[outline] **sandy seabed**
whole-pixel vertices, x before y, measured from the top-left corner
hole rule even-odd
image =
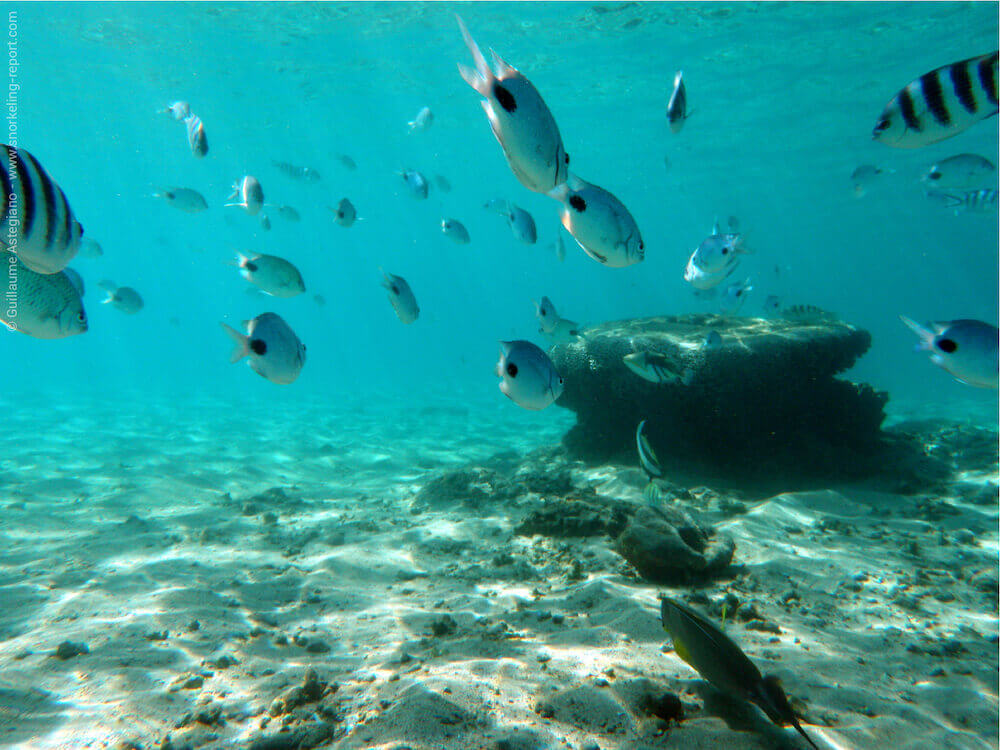
[[[642,580],[607,535],[564,537],[515,533],[522,519],[555,500],[536,492],[497,498],[429,498],[422,490],[443,473],[477,466],[516,485],[518,476],[562,473],[591,498],[642,505],[645,480],[635,466],[587,466],[569,461],[556,446],[572,417],[521,416],[500,397],[478,408],[440,399],[415,409],[386,398],[252,414],[225,400],[159,404],[3,405],[8,441],[0,466],[0,746],[32,748],[311,748],[514,749],[806,748],[794,730],[774,727],[758,710],[716,693],[676,656],[659,622],[658,594],[668,594],[711,613],[729,595],[728,632],[764,672],[779,675],[807,731],[820,748],[998,748],[998,532],[996,426],[950,422],[927,450],[950,450],[957,469],[946,484],[898,495],[870,483],[761,493],[701,481],[665,498],[737,543],[732,573],[692,586],[659,586]]]

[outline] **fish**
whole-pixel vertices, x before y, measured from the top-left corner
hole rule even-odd
[[[873,138],[887,145],[900,148],[918,148],[955,136],[976,123],[998,113],[998,50],[940,67],[921,76],[905,86],[887,103],[873,130]]]
[[[688,384],[692,372],[688,369],[682,369],[680,363],[672,361],[662,354],[644,351],[631,353],[623,356],[623,361],[628,369],[645,380],[655,384],[674,384],[679,383]]]
[[[932,186],[936,190],[966,190],[982,187],[987,183],[996,181],[996,166],[988,159],[977,154],[963,153],[942,160],[932,165],[928,171],[921,179],[925,183]]]
[[[119,311],[130,315],[138,313],[144,306],[144,302],[140,294],[134,289],[130,287],[120,287],[108,280],[102,280],[97,284],[108,293],[102,304],[109,304]]]
[[[783,308],[781,311],[780,316],[785,319],[804,323],[821,322],[832,322],[838,320],[838,316],[833,313],[812,305],[797,304]]]
[[[260,183],[254,176],[246,175],[237,182],[233,184],[231,193],[228,200],[239,199],[236,203],[225,203],[225,207],[241,207],[251,216],[258,214],[264,206],[264,194]]]
[[[326,300],[324,296],[320,294],[314,294],[313,297],[314,302],[320,307],[324,307],[326,304]]]
[[[535,222],[530,213],[509,201],[500,199],[495,199],[484,204],[484,208],[496,211],[506,218],[509,226],[515,238],[525,244],[534,244],[537,240],[537,231]]]
[[[76,218],[63,191],[36,159],[28,151],[5,144],[0,174],[4,206],[0,213],[0,246],[16,253],[21,263],[37,273],[46,274],[58,273],[77,255],[84,229]]]
[[[357,164],[353,158],[346,154],[338,154],[336,157],[341,164],[343,166],[350,171],[355,171],[357,168]]]
[[[405,324],[411,324],[418,318],[420,310],[417,302],[409,284],[403,277],[387,273],[382,270],[383,276],[382,286],[387,290],[389,300],[399,320]]]
[[[556,238],[551,245],[556,257],[559,262],[564,262],[566,257],[566,248],[561,233],[557,233]]]
[[[159,191],[153,194],[153,197],[160,198],[173,207],[188,213],[198,213],[208,208],[207,202],[201,193],[194,189],[178,187],[173,187]]]
[[[714,330],[710,330],[706,335],[702,343],[702,349],[709,350],[717,349],[722,346],[723,342],[721,334]]]
[[[576,322],[561,318],[558,314],[554,305],[547,296],[543,296],[540,301],[536,303],[536,316],[540,323],[539,333],[543,333],[552,345],[571,342],[580,335],[579,326]]]
[[[161,114],[169,114],[175,121],[182,121],[190,115],[190,106],[188,102],[179,100],[171,103],[165,108],[157,111]]]
[[[287,176],[293,179],[310,183],[315,183],[321,181],[321,174],[316,170],[307,166],[299,166],[283,161],[272,161],[273,166]]]
[[[443,234],[458,244],[468,244],[470,241],[470,236],[467,230],[461,222],[455,219],[443,219],[441,222],[441,229]]]
[[[426,199],[428,195],[428,190],[429,186],[425,177],[417,170],[406,169],[398,173],[405,183],[410,192],[411,196],[417,199]]]
[[[534,192],[547,193],[565,181],[568,173],[569,160],[555,119],[538,91],[525,76],[492,52],[495,73],[491,69],[461,18],[456,16],[464,41],[475,62],[475,70],[460,64],[459,71],[463,79],[485,99],[481,103],[493,132],[515,177],[528,189]]]
[[[703,678],[721,692],[752,702],[761,708],[771,721],[778,726],[792,725],[814,750],[818,748],[802,727],[784,692],[779,679],[774,676],[764,676],[737,645],[717,626],[706,617],[680,602],[664,597],[661,600],[661,622],[664,629],[671,637],[676,654]]]
[[[727,219],[727,226],[731,233],[738,233],[740,225],[740,221],[738,217],[734,215],[730,215]]]
[[[546,408],[558,399],[563,392],[564,382],[547,354],[535,344],[522,340],[500,341],[500,357],[496,367],[496,375],[502,379],[499,385],[500,390],[520,407],[530,410],[540,410]]]
[[[450,181],[445,177],[441,175],[436,175],[434,179],[435,183],[440,190],[445,193],[451,192],[452,188]]]
[[[978,320],[964,319],[936,322],[923,326],[902,315],[899,319],[921,339],[915,351],[931,351],[931,361],[949,373],[959,382],[976,387],[998,389],[998,340],[1000,332],[996,326]]]
[[[408,122],[409,132],[422,132],[428,129],[433,123],[434,119],[434,115],[430,108],[425,106],[421,109],[413,120]]]
[[[304,292],[306,288],[300,272],[291,262],[274,255],[260,254],[250,257],[238,253],[236,263],[240,270],[241,276],[271,296],[286,298],[293,297]]]
[[[270,231],[271,227],[271,223],[269,217],[264,212],[259,215],[259,221],[261,228],[265,231]]]
[[[683,72],[679,71],[675,74],[673,90],[668,103],[666,114],[668,123],[671,130],[675,134],[680,132],[687,117],[686,91],[683,79]]]
[[[88,322],[80,293],[65,270],[49,274],[37,273],[21,262],[15,254],[0,250],[0,257],[7,290],[6,302],[0,315],[0,320],[7,328],[36,338],[48,340],[64,338],[84,333],[88,330]]]
[[[540,331],[546,333],[553,330],[559,318],[557,311],[554,305],[547,296],[542,296],[541,300],[535,303],[536,307],[536,316],[539,320],[541,326]]]
[[[981,189],[959,193],[954,193],[931,190],[926,193],[927,197],[949,209],[952,209],[955,215],[962,213],[988,213],[997,210],[998,191],[993,189]]]
[[[750,282],[750,277],[743,281],[744,282],[729,285],[722,297],[720,304],[723,314],[732,315],[737,313],[741,309],[753,287]]]
[[[866,195],[869,187],[874,183],[878,176],[883,174],[883,170],[875,165],[866,164],[856,167],[850,177],[853,191],[856,197],[860,198]]]
[[[715,232],[700,243],[691,256],[691,262],[702,271],[708,274],[716,274],[731,268],[738,260],[739,255],[749,253],[745,247],[742,235],[736,234],[721,234]]]
[[[103,248],[97,241],[87,237],[81,238],[78,253],[78,257],[91,259],[103,256]]]
[[[294,207],[287,205],[274,206],[277,212],[284,220],[292,222],[299,222],[301,218],[299,212]]]
[[[643,433],[644,428],[646,424],[646,420],[642,420],[639,424],[636,431],[636,443],[640,467],[647,476],[650,482],[655,478],[663,478],[663,471],[653,450],[648,441]]]
[[[561,202],[561,217],[562,224],[588,256],[609,267],[624,267],[640,262],[644,259],[644,245],[637,223],[626,207],[609,191],[585,181],[573,174],[569,174],[566,182],[549,192],[549,196]]]
[[[83,278],[77,271],[70,267],[66,267],[62,271],[67,277],[82,299],[85,295],[85,283]]]
[[[780,298],[776,295],[771,294],[767,297],[763,304],[763,308],[765,312],[772,313],[777,312],[780,308]]]
[[[187,135],[190,148],[194,156],[198,158],[204,157],[208,151],[208,144],[204,126],[200,118],[196,115],[192,113],[182,119],[186,126]]]
[[[229,360],[234,363],[245,357],[249,357],[249,365],[257,374],[276,384],[290,384],[298,378],[306,361],[306,347],[287,323],[275,313],[267,312],[259,315],[243,324],[247,331],[245,336],[224,323],[219,323],[236,344]]]
[[[684,279],[696,289],[696,295],[711,298],[714,294],[715,288],[733,273],[738,263],[738,256],[733,255],[730,264],[719,272],[713,273],[706,272],[694,263],[694,255],[691,256],[685,269]]]
[[[339,201],[337,208],[328,207],[329,210],[334,213],[336,223],[344,227],[351,227],[357,218],[357,213],[355,208],[348,198],[344,198]]]

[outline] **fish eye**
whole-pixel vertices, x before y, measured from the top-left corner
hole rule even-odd
[[[931,171],[928,176],[928,179],[933,180],[940,180],[941,178],[941,173],[936,171]]]
[[[567,152],[565,155],[564,153],[564,162],[567,166],[570,162],[570,157]]]
[[[889,118],[882,118],[876,125],[874,129],[875,132],[880,132],[886,130],[891,125]]]
[[[643,241],[640,241],[638,246],[640,250],[644,250],[644,245]]]
[[[398,288],[396,285],[392,285],[391,290],[395,295],[399,295],[400,293]]]
[[[957,343],[951,339],[945,338],[937,341],[936,346],[942,351],[946,353],[954,353],[958,347]]]
[[[729,249],[728,247],[723,247],[721,251],[722,254],[725,255],[728,253]]]
[[[509,361],[506,368],[506,372],[511,378],[516,377],[518,370],[517,365]]]
[[[85,323],[86,321],[86,316],[85,314],[82,310],[81,312],[77,314],[76,318],[79,323]]]

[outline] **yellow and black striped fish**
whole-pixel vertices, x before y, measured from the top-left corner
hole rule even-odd
[[[944,66],[924,74],[900,90],[887,104],[873,131],[873,138],[891,146],[902,148],[916,148],[937,142],[958,134],[977,122],[998,113],[998,51]]]
[[[76,219],[62,190],[34,157],[27,151],[4,144],[2,155],[3,161],[0,177],[4,196],[4,205],[0,212],[0,245],[15,253],[20,261],[31,270],[43,274],[53,274],[62,271],[78,252],[83,229]]]

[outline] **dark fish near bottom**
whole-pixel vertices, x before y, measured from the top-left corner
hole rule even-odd
[[[764,676],[735,643],[719,627],[691,608],[674,600],[663,598],[661,602],[661,620],[664,628],[672,638],[676,653],[704,679],[722,692],[748,700],[760,707],[772,722],[779,726],[792,725],[813,748],[819,749],[802,728],[776,676]]]

